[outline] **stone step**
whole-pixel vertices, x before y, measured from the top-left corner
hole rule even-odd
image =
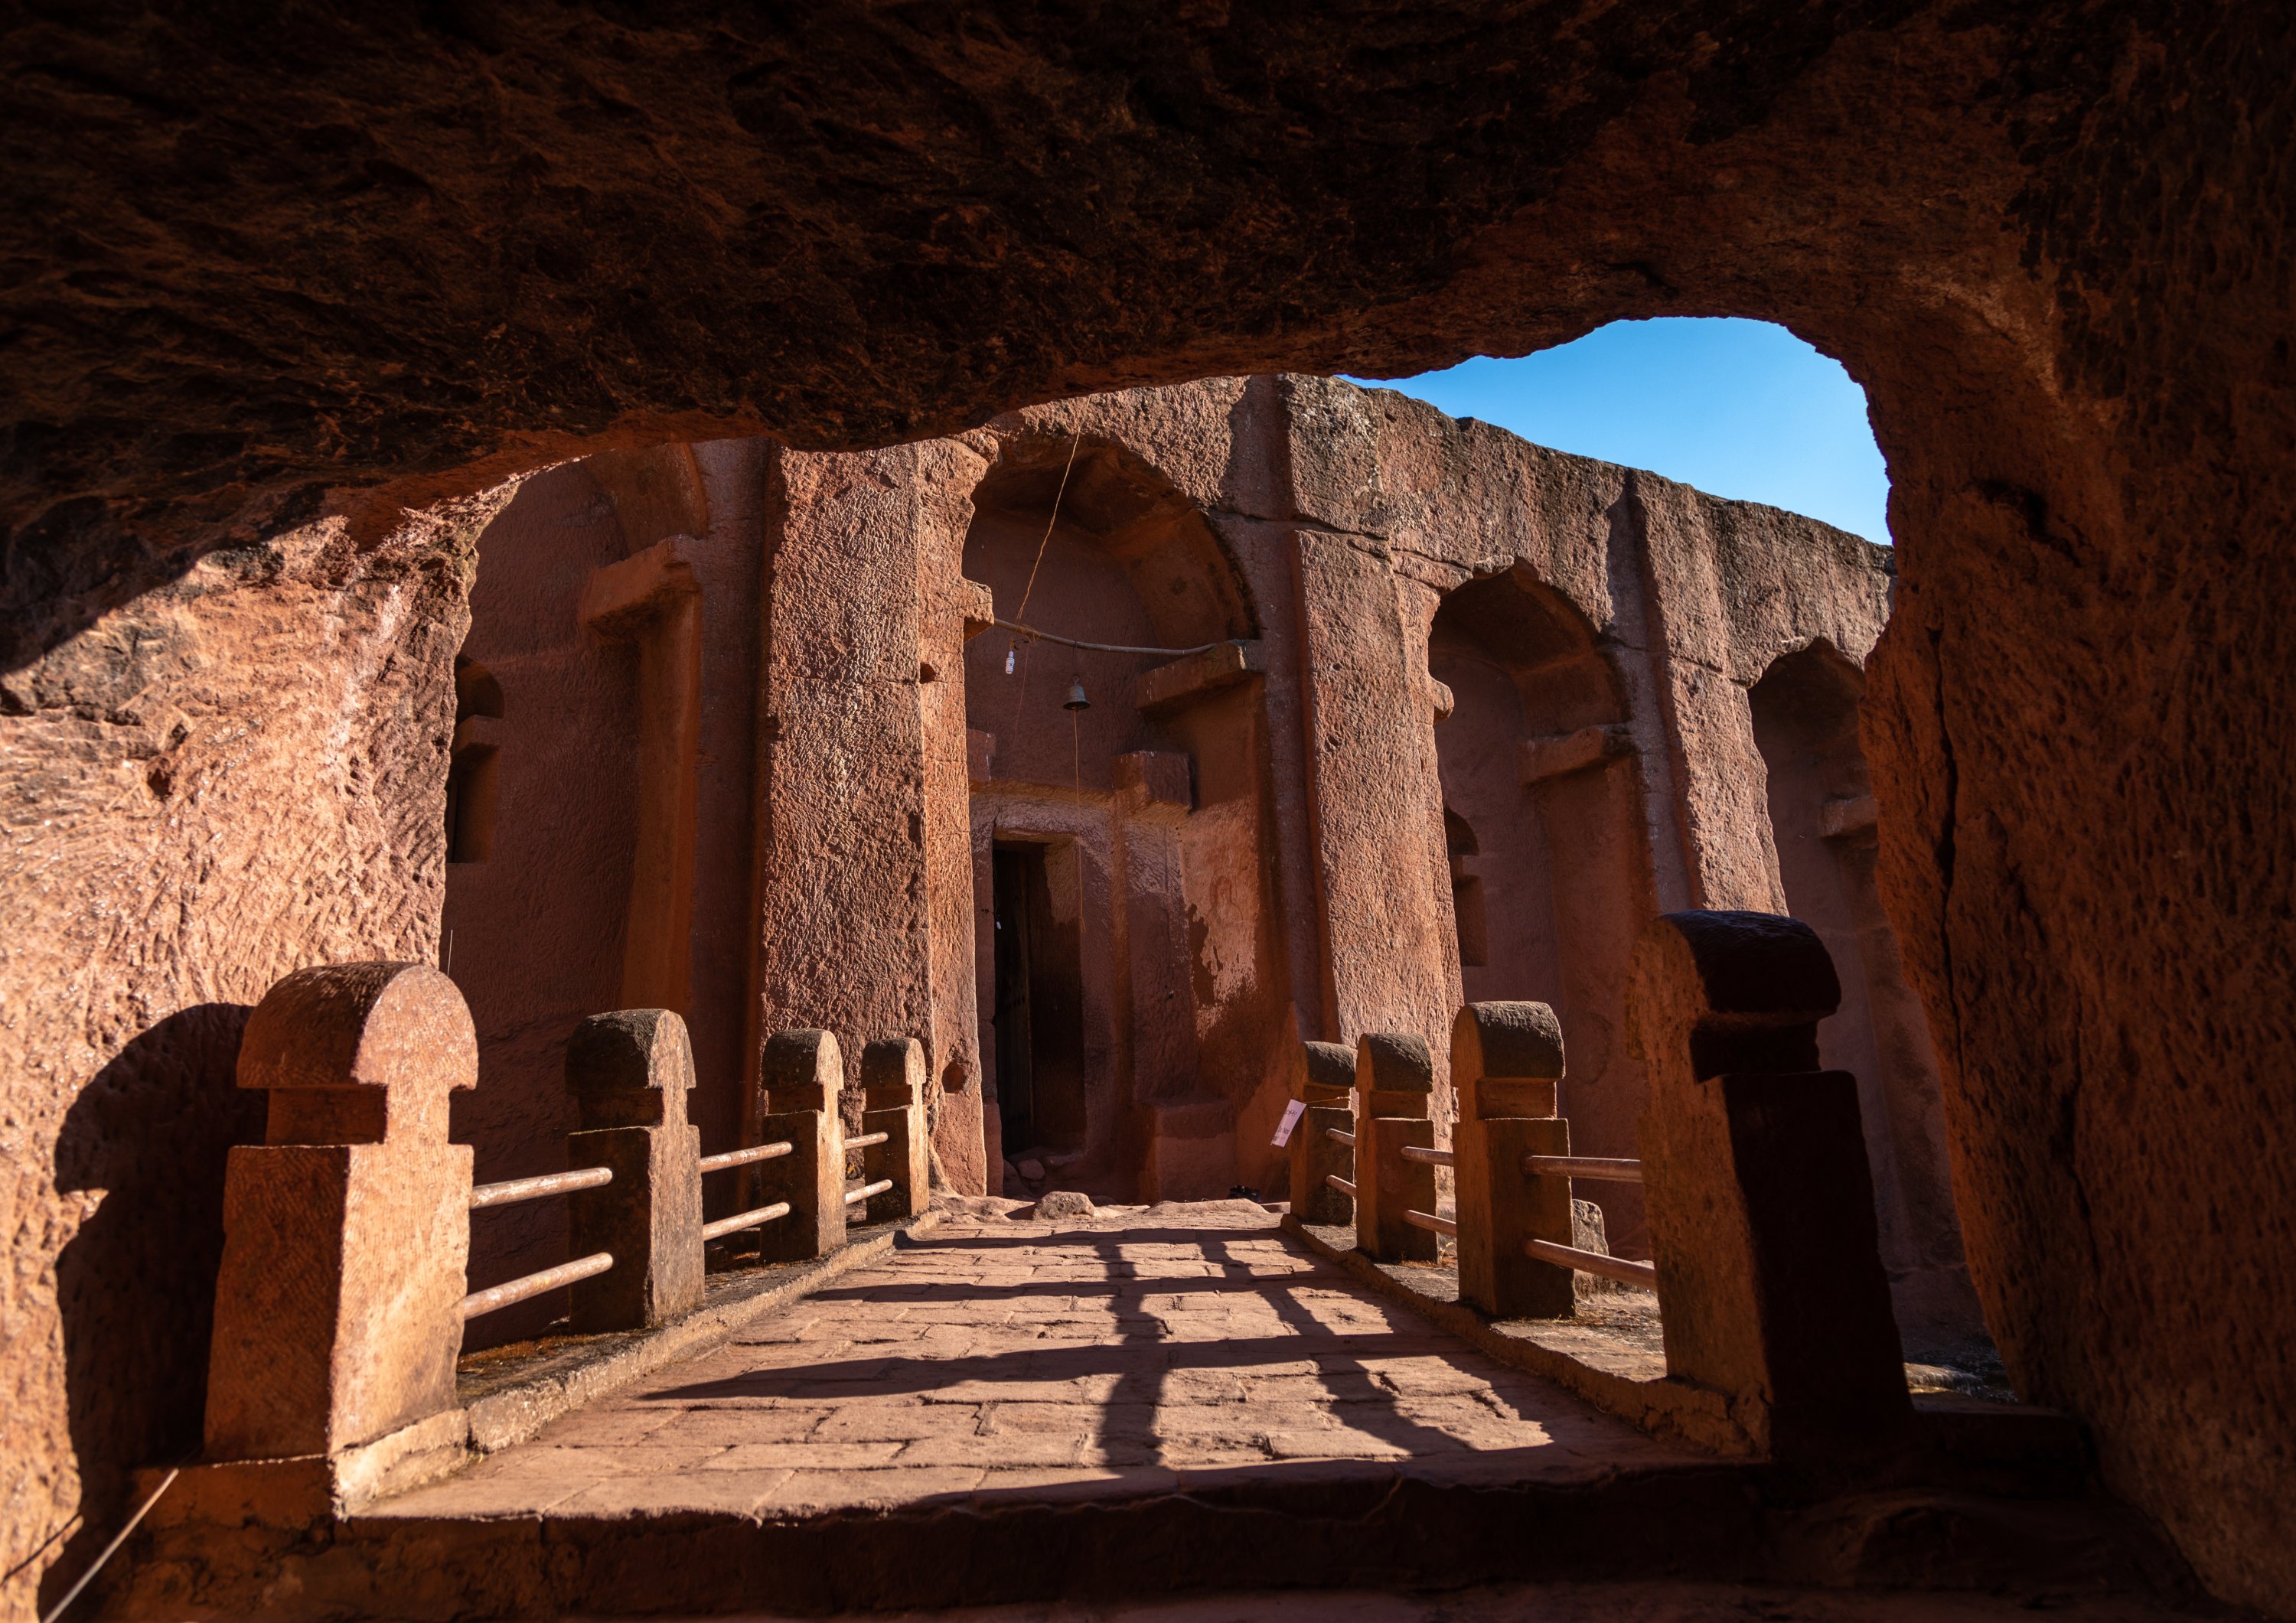
[[[307,1533],[178,1523],[156,1534],[119,1615],[191,1618],[484,1618],[558,1614],[807,1614],[1176,1595],[1238,1587],[1453,1589],[1504,1581],[1594,1583],[1647,1579],[2049,1594],[2177,1594],[2182,1577],[2135,1516],[2099,1499],[2025,1499],[1907,1487],[1807,1500],[1792,1477],[1761,1464],[1716,1462],[1619,1467],[1583,1455],[1562,1461],[1303,1462],[1204,1471],[1045,1471],[1034,1485],[826,1502],[762,1513],[734,1507],[771,1492],[752,1472],[694,1471],[634,1490],[627,1513],[429,1512],[438,1490]]]

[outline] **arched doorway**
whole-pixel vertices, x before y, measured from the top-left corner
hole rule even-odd
[[[1775,660],[1749,694],[1755,738],[1767,772],[1767,799],[1788,910],[1818,930],[1835,963],[1843,994],[1840,1011],[1818,1028],[1822,1063],[1857,1074],[1882,1247],[1901,1328],[1911,1340],[1983,1334],[1982,1320],[1966,1270],[1950,1175],[1940,1086],[1926,1018],[1905,977],[1898,939],[1875,889],[1876,809],[1857,725],[1865,677],[1857,665],[1821,642]]]
[[[1031,627],[1041,638],[1004,626],[968,645],[966,664],[982,1039],[996,1105],[987,1124],[1016,1193],[1058,1185],[1119,1199],[1223,1194],[1240,1177],[1235,1114],[1261,1081],[1275,976],[1262,970],[1278,948],[1265,929],[1265,713],[1251,653],[1257,621],[1240,573],[1200,509],[1135,455],[1111,445],[1036,433],[1013,438],[976,491],[964,572],[991,588],[998,620]]]
[[[456,718],[447,781],[447,849],[440,959],[469,1002],[480,1040],[480,1086],[453,1101],[455,1136],[472,1145],[480,1182],[560,1171],[576,1116],[566,1094],[564,1043],[583,1017],[616,1008],[670,1007],[688,1020],[700,1082],[687,1110],[716,1146],[733,1138],[745,1062],[739,944],[748,908],[754,627],[760,556],[752,538],[711,526],[709,491],[740,492],[758,475],[754,448],[723,443],[607,454],[538,473],[479,537],[469,632],[455,663]],[[470,1276],[479,1289],[565,1259],[564,1204],[543,1200],[484,1211],[473,1221]],[[540,1333],[566,1306],[554,1291],[472,1323],[472,1349]]]
[[[1464,584],[1445,597],[1431,625],[1429,673],[1449,690],[1451,709],[1435,725],[1464,1000],[1530,999],[1552,1004],[1562,1023],[1570,1062],[1561,1105],[1582,1153],[1633,1156],[1643,1093],[1641,1070],[1624,1042],[1623,987],[1635,937],[1657,910],[1625,729],[1624,687],[1594,628],[1571,603],[1520,568]],[[1640,1191],[1630,1184],[1589,1185],[1581,1193],[1602,1206],[1612,1243],[1628,1254],[1644,1254]]]

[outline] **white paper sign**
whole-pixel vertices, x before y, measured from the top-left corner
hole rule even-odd
[[[1303,1100],[1296,1099],[1289,1102],[1272,1141],[1272,1147],[1285,1148],[1292,1134],[1302,1117],[1307,1107]]]

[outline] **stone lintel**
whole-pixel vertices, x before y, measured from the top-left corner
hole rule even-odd
[[[700,594],[700,586],[685,552],[697,544],[691,537],[670,537],[626,559],[594,571],[584,585],[578,610],[582,623],[611,637],[628,637],[642,624],[676,599]]]
[[[1519,782],[1526,787],[1609,763],[1629,754],[1632,749],[1631,733],[1625,725],[1591,725],[1569,734],[1523,739],[1519,749]]]
[[[1851,836],[1874,829],[1878,822],[1878,807],[1874,795],[1834,797],[1824,802],[1821,814],[1821,836],[1830,840]]]
[[[474,745],[498,749],[508,736],[506,725],[503,718],[480,715],[466,716],[456,722],[450,750],[457,753]]]
[[[992,590],[987,584],[959,576],[952,593],[962,620],[964,640],[967,642],[995,627],[996,617]]]
[[[1143,672],[1136,685],[1137,707],[1145,713],[1183,707],[1264,673],[1260,644],[1256,639],[1226,642]]]

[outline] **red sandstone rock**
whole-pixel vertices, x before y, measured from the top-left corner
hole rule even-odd
[[[1130,885],[1128,897],[1184,897],[1222,931],[1245,925],[1207,964],[1251,967],[1224,980],[1218,972],[1204,1008],[1254,1010],[1248,1019],[1195,1032],[1192,1065],[1171,1050],[1142,1074],[1178,1078],[1208,1076],[1238,1054],[1230,1096],[1149,1095],[1145,1135],[1152,1147],[1138,1165],[1216,1182],[1223,1168],[1193,1150],[1265,1143],[1259,1112],[1283,1090],[1263,1086],[1253,1034],[1278,1029],[1271,1012],[1285,1005],[1344,1034],[1368,1016],[1393,1010],[1400,1024],[1437,1019],[1461,937],[1462,880],[1488,882],[1507,871],[1505,850],[1466,849],[1446,838],[1443,800],[1488,791],[1461,762],[1489,758],[1487,749],[1453,751],[1453,770],[1445,771],[1444,729],[1473,734],[1498,715],[1500,783],[1535,797],[1539,840],[1594,859],[1554,871],[1579,888],[1554,884],[1546,904],[1573,930],[1567,1018],[1588,1023],[1586,1075],[1615,1082],[1570,1104],[1572,1119],[1597,1126],[1639,1097],[1633,1072],[1605,1020],[1602,998],[1617,996],[1618,921],[1663,898],[1743,899],[1759,890],[1770,906],[1782,882],[1794,906],[1795,865],[1766,855],[1772,824],[1827,843],[1867,838],[1855,771],[1845,770],[1840,671],[1855,665],[1880,622],[1882,586],[1869,548],[1785,517],[1683,494],[1664,482],[1538,453],[1484,430],[1449,424],[1422,407],[1311,381],[1257,379],[1031,413],[949,453],[959,488],[986,452],[1009,460],[1017,483],[1004,495],[1005,511],[1049,498],[1046,473],[1077,427],[1094,428],[1096,446],[1078,501],[1101,523],[1126,516],[1162,526],[1141,557],[1185,562],[1202,543],[1172,498],[1229,504],[1206,520],[1214,544],[1234,559],[1235,596],[1193,599],[1194,611],[1250,613],[1231,624],[1262,643],[1257,687],[1250,683],[1184,688],[1202,697],[1211,720],[1198,743],[1185,804],[1167,772],[1160,788],[1144,769],[1119,787],[1138,816],[1144,885]],[[932,1009],[955,1059],[969,1031],[946,1013],[971,963],[962,948],[960,866],[931,853],[948,851],[959,830],[955,735],[947,693],[920,701],[914,732],[873,725],[840,735],[834,724],[816,733],[806,772],[783,786],[790,797],[768,863],[783,864],[785,910],[762,932],[735,885],[702,886],[703,900],[730,911],[738,941],[746,929],[777,952],[816,952],[849,922],[887,932],[847,966],[818,959],[812,980],[783,981],[865,1030],[874,1008]],[[319,577],[345,580],[343,602],[374,604],[377,652],[337,676],[334,707],[312,713],[308,669],[277,690],[288,701],[263,712],[274,737],[327,754],[346,716],[360,711],[357,695],[390,694],[405,678],[389,652],[430,640],[443,662],[451,609],[429,610],[391,570],[405,570],[406,554],[366,566],[348,553],[327,561],[329,570],[378,570]],[[955,649],[976,609],[978,594],[950,578],[962,498],[947,483],[903,486],[898,472],[889,493],[863,493],[880,512],[927,498],[947,504],[931,521],[875,534],[914,536],[922,560],[939,549],[935,590],[920,589],[914,632],[871,643],[898,685],[914,657],[917,692],[927,695],[947,669],[936,649]],[[146,681],[136,699],[149,707],[215,692],[186,661],[201,643],[266,620],[283,628],[296,591],[259,577],[244,585],[220,585],[189,603],[148,605],[106,625],[101,635],[127,635],[165,610],[180,631],[174,664]],[[438,776],[398,782],[380,802],[391,821],[366,825],[379,854],[410,852],[409,862],[436,862],[437,785],[444,776],[446,683],[434,670],[429,711],[368,714],[363,748],[396,772],[405,762],[383,746],[403,735],[430,737]],[[322,801],[255,796],[260,814],[234,814],[223,831],[282,827],[285,840],[219,892],[243,906],[268,892],[244,879],[301,840],[326,848],[340,834]],[[853,758],[897,787],[847,801],[837,827],[867,840],[872,852],[918,852],[892,861],[845,861],[813,835],[834,788],[843,737]],[[1860,917],[1852,862],[1836,859],[1849,930],[1870,988],[1873,1021],[1898,997],[1894,944],[1870,912]],[[821,555],[824,585],[785,582],[779,610],[799,624],[863,588],[841,581],[839,549],[860,546],[866,532],[832,510],[824,521],[840,537]],[[1768,712],[1761,693],[1785,655],[1833,646],[1835,671],[1814,688],[1817,699],[1784,688]],[[45,835],[61,851],[100,849],[113,823],[82,799]],[[88,895],[128,894],[143,876],[94,862],[55,870]],[[1025,735],[987,769],[1021,781],[1058,777],[1039,738],[1032,764]],[[1456,546],[1427,516],[1445,490],[1487,516]],[[702,822],[723,840],[719,872],[737,871],[750,811],[738,795],[733,819]],[[1147,950],[1147,937],[1128,934],[1123,952],[1135,986],[1156,987],[1170,961]],[[1239,877],[1260,893],[1254,907],[1218,901],[1218,889],[1190,894],[1191,875]],[[1304,593],[1283,580],[1287,546],[1328,565]],[[823,647],[851,647],[882,628],[859,625],[849,611],[823,635]],[[226,750],[217,785],[250,802],[250,768]],[[73,660],[101,651],[94,635],[45,668],[46,677],[70,683]],[[1319,703],[1316,670],[1351,669],[1363,693],[1338,685]],[[1900,1019],[1898,1054],[1916,1081],[1927,1065]],[[1341,475],[1349,447],[1366,445],[1376,480]],[[1216,775],[1265,752],[1265,786]],[[899,697],[867,693],[865,682],[821,689],[884,704],[898,718]],[[1116,1171],[1132,1148],[1120,1131],[1106,1142],[1102,1174]],[[1227,437],[1217,455],[1186,437],[1217,419]],[[54,783],[53,761],[70,758],[26,756],[28,783]],[[953,1145],[972,1143],[963,1115],[944,1105],[944,1135]],[[172,759],[163,759],[144,780],[155,797],[174,789]],[[738,983],[739,949],[696,962]],[[1156,1018],[1135,1019],[1131,1035],[1152,1037],[1150,1055],[1171,1028]],[[1117,796],[1115,761],[1141,752],[1109,746],[1101,792]],[[459,746],[500,750],[517,736],[506,727]],[[1271,495],[1279,464],[1301,495],[1297,502]],[[943,1070],[943,1092],[963,1099],[970,1075]],[[1941,1233],[1932,1159],[1926,1221]],[[1526,675],[1551,668],[1566,679],[1557,686],[1526,684]],[[587,951],[603,944],[562,930],[552,941]],[[299,758],[291,750],[271,771],[290,782]],[[1326,526],[1341,520],[1371,533],[1337,537]],[[911,790],[901,759],[914,758],[918,783],[941,785]],[[614,549],[636,545],[619,521],[609,534]],[[788,673],[790,693],[809,680],[801,661]],[[1832,560],[1840,573],[1832,586],[1810,561]],[[1816,794],[1787,816],[1784,792]],[[1900,1188],[1912,1188],[1914,1161],[1899,1159]],[[348,828],[377,805],[361,793]],[[709,694],[746,691],[739,682],[703,685]],[[1637,561],[1632,570],[1613,570],[1619,547]],[[816,726],[833,716],[802,707],[798,713]],[[300,939],[324,939],[324,928],[303,921]],[[1332,718],[1355,728],[1322,734],[1314,729]],[[974,659],[989,657],[995,638],[978,639]],[[1444,472],[1439,479],[1424,465],[1431,446]],[[726,657],[738,672],[745,657],[737,642]],[[742,1038],[725,1032],[725,1050],[738,1056]],[[1334,602],[1355,602],[1364,613],[1332,612]],[[1151,619],[1143,635],[1177,640]],[[115,1311],[143,1312],[145,1299],[120,1302]],[[144,1456],[141,1447],[111,1456],[115,1463]],[[1631,1224],[1617,1224],[1623,1245],[1632,1243]],[[1503,551],[1476,551],[1495,533]],[[219,727],[217,742],[231,745],[238,735]],[[318,549],[336,531],[310,531]]]
[[[206,26],[181,12],[41,12],[12,23],[7,488],[11,831],[9,986],[42,988],[0,1050],[27,1142],[17,1193],[36,1257],[87,1240],[62,1283],[30,1266],[4,1307],[36,1457],[167,1453],[168,1400],[66,1390],[64,1320],[82,1369],[186,1340],[196,1268],[128,1309],[113,1292],[182,1199],[103,1102],[195,1094],[225,1015],[291,966],[336,956],[428,954],[437,886],[432,827],[463,543],[381,506],[325,521],[326,491],[391,480],[414,507],[594,444],[762,429],[849,447],[947,429],[1057,392],[1277,365],[1402,370],[1563,339],[1611,316],[1722,312],[1782,319],[1850,365],[1891,460],[1906,591],[1869,710],[1888,899],[1940,1043],[1972,1259],[2010,1360],[2029,1389],[2095,1420],[2106,1472],[2166,1517],[2218,1589],[2286,1608],[2296,1567],[2271,1518],[2290,1498],[2289,1198],[2284,1123],[2262,1109],[2291,1067],[2287,784],[2258,765],[2285,752],[2290,452],[2287,29],[2272,6],[2004,4],[1807,7],[1732,4],[1268,12],[1218,5],[940,27],[941,14],[802,8],[739,28],[567,6],[305,9],[271,27]],[[11,1549],[37,1547],[77,1491],[61,1463],[10,1524]]]
[[[1726,1396],[1734,1419],[1766,1455],[1804,1461],[1893,1447],[1912,1422],[1900,1343],[1879,1257],[1853,1078],[1818,1069],[1817,1025],[1839,1005],[1839,980],[1813,930],[1792,919],[1749,912],[1671,913],[1650,923],[1636,947],[1629,1005],[1636,1046],[1652,1079],[1642,1135],[1669,1376]]]
[[[592,461],[533,479],[480,543],[473,627],[455,681],[455,820],[445,924],[480,1021],[484,1085],[457,1120],[490,1177],[557,1169],[567,1127],[556,1047],[579,1020],[638,984],[685,985],[705,1151],[767,1129],[754,1085],[761,1033],[799,1023],[840,1033],[840,1070],[890,1032],[918,1045],[938,1158],[959,1191],[1017,1156],[1044,1181],[1119,1199],[1280,1187],[1283,1155],[1268,1146],[1300,1032],[1350,1038],[1389,1023],[1430,1046],[1435,1141],[1449,1135],[1442,1046],[1460,988],[1554,998],[1574,1047],[1566,1104],[1582,1152],[1632,1155],[1641,1077],[1618,1035],[1631,927],[1659,897],[1725,894],[1773,868],[1762,752],[1744,693],[1784,649],[1832,647],[1853,673],[1886,608],[1874,548],[1818,526],[1550,453],[1406,401],[1317,380],[1259,378],[1089,399],[1002,420],[965,439],[859,456],[809,456],[733,444]],[[998,856],[1036,851],[1047,943],[1070,964],[1067,1013],[1040,1033],[1046,1107],[1026,1141],[1005,1135],[996,980]],[[586,628],[580,605],[645,560],[668,560],[698,617],[676,645],[700,662],[698,713],[647,705],[650,627]],[[563,1259],[562,1218],[516,1207],[475,1234],[474,1285]],[[790,1221],[781,1243],[819,1246],[843,1168],[768,1162],[766,1181],[804,1172],[818,1222]],[[1029,624],[1081,641],[1209,653],[1116,654],[979,630],[1027,597]],[[694,878],[684,900],[659,879],[685,859],[641,860],[686,817]],[[547,1299],[487,1323],[495,1338],[532,1333],[562,1308]],[[1640,1205],[1606,1189],[1612,1235],[1636,1249]],[[1471,881],[1481,887],[1487,938],[1461,968]],[[681,907],[687,921],[685,968],[656,939]],[[1644,499],[1671,514],[1646,546]],[[433,840],[434,800],[402,815]],[[1744,578],[1760,588],[1749,609],[1724,588]],[[1950,1208],[1928,1217],[1951,1251]]]
[[[466,1005],[447,978],[423,964],[359,963],[302,969],[275,985],[250,1019],[239,1058],[240,1086],[269,1091],[266,1142],[233,1150],[226,1189],[223,1249],[205,1407],[205,1455],[216,1462],[324,1455],[371,1441],[451,1407],[468,1234],[471,1151],[447,1142],[448,1095],[476,1083],[476,1043]]]

